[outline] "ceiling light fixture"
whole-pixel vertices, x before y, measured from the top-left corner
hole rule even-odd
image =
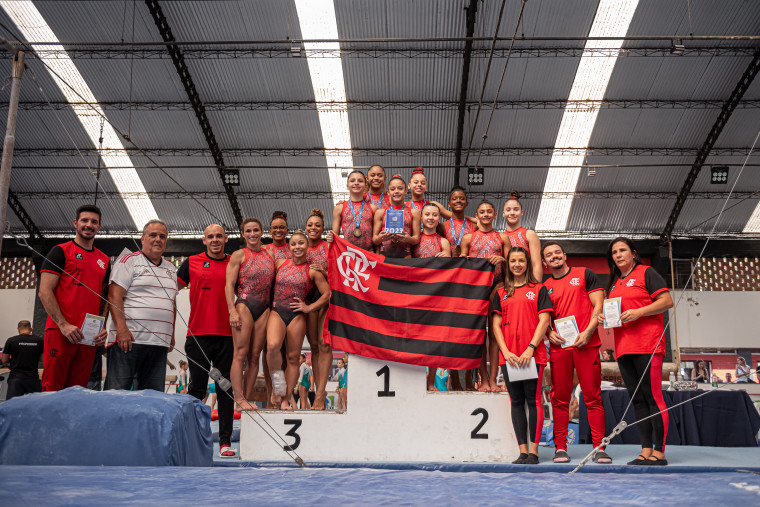
[[[322,136],[333,199],[335,203],[340,202],[346,193],[346,183],[339,167],[353,167],[353,161],[351,140],[343,70],[339,54],[340,46],[338,42],[312,42],[303,44],[310,74]],[[302,39],[324,39],[335,40],[339,39],[333,0],[295,0],[299,21]]]
[[[567,152],[562,148],[573,147],[587,148],[610,77],[623,43],[623,39],[588,40],[567,101],[588,101],[581,106],[574,102],[569,102],[565,108],[544,186],[544,193],[567,193],[568,197],[542,197],[535,229],[539,231],[562,231],[566,229],[573,198],[586,154]],[[639,0],[601,0],[589,33],[589,37],[625,37]],[[602,53],[592,50],[601,46],[609,50]]]
[[[94,146],[99,147],[101,116],[105,116],[94,95],[74,63],[60,44],[48,45],[43,46],[32,45],[33,49],[42,51],[37,56],[59,76],[51,72],[51,76],[71,107]],[[109,123],[105,122],[103,126],[103,138],[101,159],[119,194],[147,193],[143,184],[117,133]],[[32,1],[4,0],[0,4],[14,23],[19,29],[26,40],[59,43],[59,40]],[[157,214],[149,198],[123,197],[124,203],[138,231],[151,219],[157,218]]]

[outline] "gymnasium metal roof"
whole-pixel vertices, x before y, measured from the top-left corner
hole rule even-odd
[[[275,209],[287,211],[291,228],[300,228],[313,207],[324,209],[329,227],[332,200],[319,121],[306,57],[292,55],[288,39],[300,44],[299,22],[294,1],[156,1],[140,2],[39,1],[33,2],[65,48],[111,122],[140,148],[129,153],[156,211],[173,232],[197,233],[214,220],[235,229],[235,218],[204,134],[148,5],[158,3],[180,48],[227,167],[240,167],[241,185],[235,189],[242,214],[267,219]],[[582,170],[566,231],[546,236],[588,237],[627,234],[657,238],[662,233],[699,151],[743,74],[760,54],[760,25],[760,4],[741,0],[701,1],[683,2],[639,1],[626,37],[652,40],[626,40],[617,60],[589,144],[585,163],[597,167],[595,177]],[[334,0],[337,25],[341,48],[354,166],[381,165],[408,178],[414,166],[425,167],[431,196],[445,202],[454,174],[468,0]],[[525,6],[482,154],[478,153],[522,3],[507,0],[484,96],[479,122],[474,122],[501,0],[478,0],[464,121],[461,184],[467,184],[467,164],[485,166],[486,186],[470,188],[470,214],[483,192],[501,205],[512,188],[524,192],[525,225],[533,227],[563,112],[597,8],[597,1],[529,0]],[[11,188],[23,210],[44,235],[69,234],[74,208],[94,200],[98,152],[43,64],[27,50],[28,69],[22,80]],[[755,78],[730,117],[692,187],[672,233],[675,237],[708,235],[733,183],[735,195],[728,201],[715,233],[726,236],[739,235],[760,200],[760,150],[747,157],[760,128],[760,82]],[[104,210],[104,233],[123,234],[136,229],[108,174],[102,175],[98,202]],[[19,32],[8,14],[0,7],[0,35],[14,42]],[[712,165],[730,166],[727,184],[710,184]],[[4,133],[10,86],[0,90],[1,126]],[[27,234],[26,226],[9,207],[8,215],[13,233]],[[11,59],[9,52],[0,65],[0,78],[10,77]],[[691,30],[695,36],[741,36],[738,40],[688,38]],[[681,39],[686,51],[673,55],[670,47]]]

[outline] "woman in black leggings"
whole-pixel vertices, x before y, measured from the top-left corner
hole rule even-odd
[[[669,419],[662,393],[662,365],[665,354],[665,343],[662,313],[674,306],[664,279],[653,269],[643,265],[633,242],[629,238],[618,237],[609,244],[607,255],[610,275],[606,291],[608,298],[620,298],[620,318],[622,326],[614,329],[615,351],[620,372],[633,403],[636,419],[641,421],[637,426],[643,452],[628,465],[668,465],[664,452]],[[604,315],[599,315],[599,322],[604,324]]]
[[[504,285],[497,288],[492,300],[493,334],[500,351],[499,362],[511,400],[511,414],[513,426],[521,453],[513,464],[538,464],[538,448],[544,420],[541,394],[543,371],[548,359],[544,338],[548,328],[553,307],[546,288],[536,280],[533,274],[529,255],[526,250],[518,246],[509,251]],[[507,361],[513,367],[525,368],[529,365],[534,358],[538,379],[511,381],[506,366]],[[527,404],[529,416],[526,420],[525,409]],[[530,437],[530,449],[527,443]]]

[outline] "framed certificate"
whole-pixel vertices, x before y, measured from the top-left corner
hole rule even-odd
[[[390,209],[386,210],[385,223],[385,231],[395,234],[403,234],[404,220],[404,210],[395,210]]]
[[[103,327],[106,319],[102,316],[94,315],[87,313],[81,328],[81,331],[84,337],[80,344],[93,346],[94,344],[95,337],[99,334]]]
[[[621,314],[621,297],[616,297],[618,298],[606,299],[603,301],[604,328],[609,328],[622,327]]]
[[[575,342],[580,332],[574,315],[571,316],[554,320],[556,332],[566,341],[560,345],[564,349],[572,346]]]

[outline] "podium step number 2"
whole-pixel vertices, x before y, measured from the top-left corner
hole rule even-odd
[[[348,370],[350,378],[346,411],[275,411],[261,410],[241,419],[241,459],[255,461],[290,461],[284,450],[296,450],[306,463],[320,461],[358,462],[381,461],[452,462],[504,462],[513,460],[519,454],[511,423],[509,397],[504,393],[455,392],[428,392],[426,388],[426,367],[382,361],[358,356],[351,356]],[[263,417],[285,440],[277,445],[252,418]]]

